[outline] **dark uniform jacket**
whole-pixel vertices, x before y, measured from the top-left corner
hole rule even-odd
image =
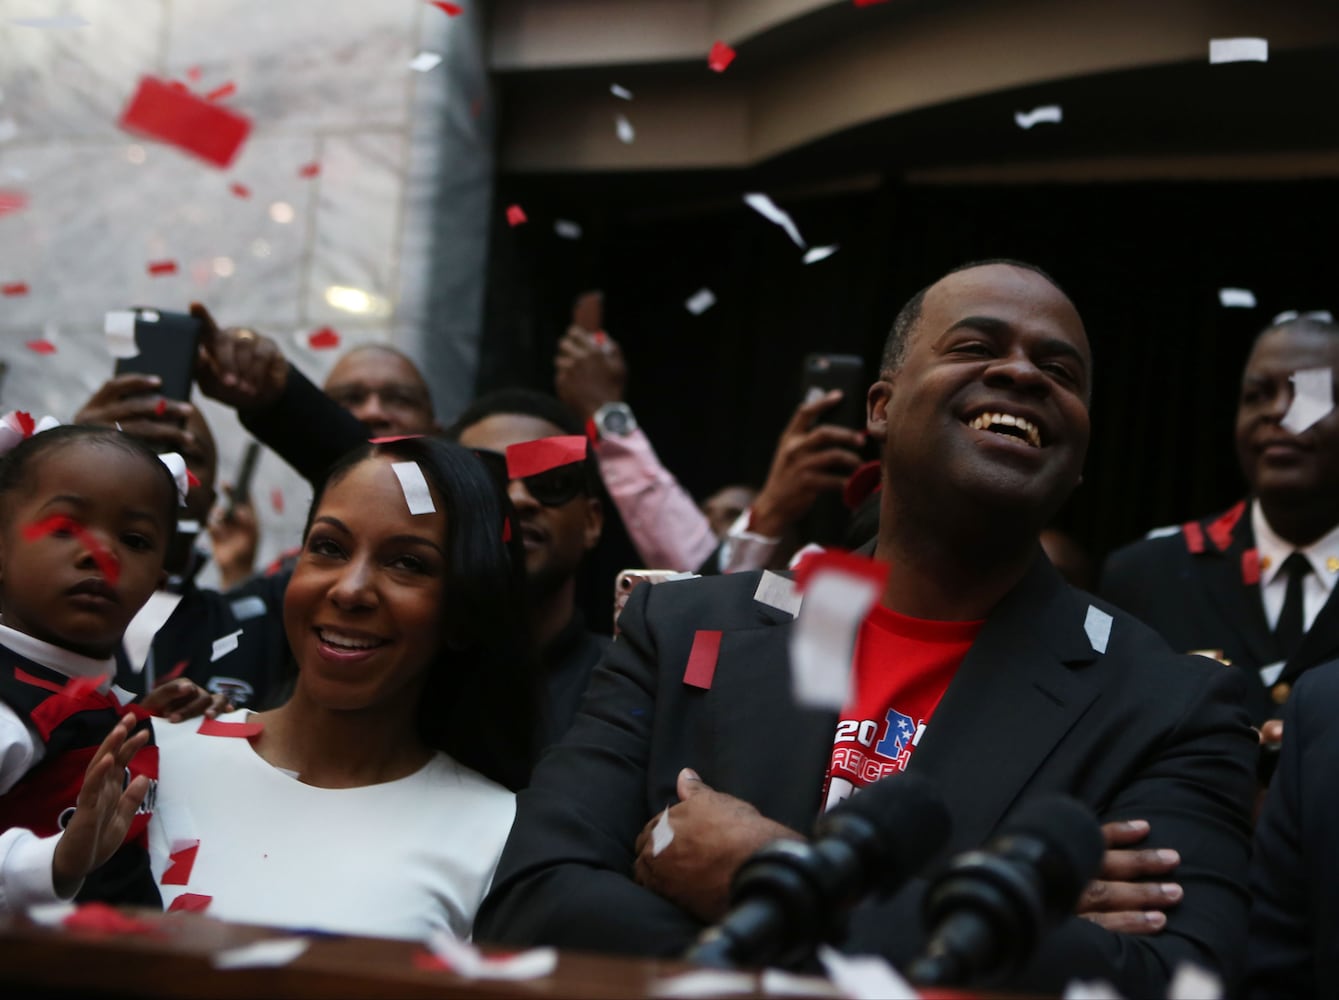
[[[1137,541],[1111,554],[1104,567],[1099,588],[1101,596],[1157,630],[1177,652],[1199,652],[1224,660],[1246,677],[1246,704],[1255,725],[1279,714],[1294,684],[1305,670],[1339,656],[1339,590],[1334,592],[1313,623],[1295,654],[1268,684],[1260,671],[1283,658],[1265,617],[1259,585],[1260,572],[1247,500],[1221,514],[1186,524],[1169,533]]]

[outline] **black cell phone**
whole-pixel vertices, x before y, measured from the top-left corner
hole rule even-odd
[[[188,401],[190,397],[198,342],[201,331],[199,319],[188,314],[168,312],[139,307],[135,312],[135,339],[139,352],[135,357],[118,359],[114,374],[141,373],[158,375],[162,382],[162,395],[175,400]]]
[[[821,414],[817,422],[821,424],[832,424],[860,431],[866,428],[866,414],[865,399],[867,384],[865,380],[863,359],[854,355],[814,353],[804,359],[802,381],[802,398],[808,398],[814,389],[825,393],[833,389],[842,389],[843,397],[837,405]]]
[[[239,468],[235,484],[232,488],[228,514],[236,507],[250,502],[251,487],[257,465],[261,447],[259,443],[253,440],[246,447]]]

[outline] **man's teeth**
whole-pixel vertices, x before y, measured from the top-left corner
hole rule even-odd
[[[991,412],[982,414],[969,423],[972,428],[980,430],[993,430],[998,426],[1016,428],[1022,432],[1028,443],[1034,447],[1040,447],[1041,443],[1039,429],[1033,424],[1024,418],[1002,413]]]
[[[369,649],[382,645],[384,640],[361,637],[356,637],[324,629],[319,629],[318,634],[322,640],[329,645],[352,649]]]

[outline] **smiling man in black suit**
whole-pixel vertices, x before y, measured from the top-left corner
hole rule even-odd
[[[1244,937],[1253,736],[1241,706],[1242,678],[1203,659],[1176,656],[1150,629],[1065,584],[1040,550],[1039,534],[1079,481],[1089,438],[1090,350],[1079,313],[1053,280],[1029,264],[990,262],[956,270],[913,298],[895,322],[868,404],[868,430],[882,445],[883,503],[874,555],[892,567],[881,601],[862,627],[853,666],[853,700],[839,713],[800,707],[792,700],[787,665],[791,620],[752,573],[667,584],[636,590],[621,618],[622,635],[593,676],[582,711],[567,739],[546,756],[518,801],[517,820],[475,929],[479,939],[661,955],[676,955],[725,910],[729,879],[748,854],[770,840],[809,829],[821,809],[873,779],[910,769],[937,782],[953,816],[952,852],[979,845],[1030,795],[1063,792],[1087,802],[1105,821],[1143,819],[1151,823],[1150,847],[1180,850],[1183,897],[1159,935],[1127,936],[1078,918],[1066,921],[1012,986],[1058,993],[1071,976],[1108,979],[1127,995],[1161,995],[1177,962],[1188,959],[1232,977]],[[921,882],[855,909],[842,948],[906,961],[924,943],[918,910],[925,885]],[[691,651],[702,632],[720,633],[713,674]],[[659,852],[649,831],[668,801],[673,840]]]

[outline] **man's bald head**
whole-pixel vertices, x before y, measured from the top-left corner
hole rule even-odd
[[[365,424],[373,436],[432,433],[439,431],[427,385],[414,362],[395,348],[381,344],[364,344],[347,351],[336,363],[323,385],[326,393]]]

